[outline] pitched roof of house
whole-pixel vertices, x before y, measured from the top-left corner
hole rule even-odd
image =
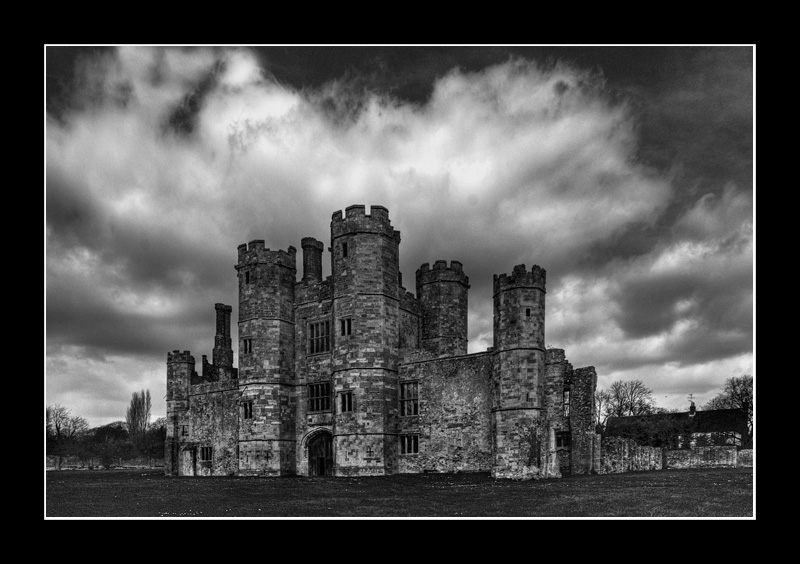
[[[606,423],[606,434],[613,435],[627,434],[625,432],[649,423],[673,423],[677,425],[687,424],[689,432],[696,433],[725,432],[736,431],[743,434],[747,434],[747,413],[741,409],[720,409],[722,410],[696,411],[692,417],[691,412],[669,413],[622,417],[610,417]]]

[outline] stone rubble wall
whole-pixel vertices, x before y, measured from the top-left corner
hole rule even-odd
[[[688,449],[665,450],[665,468],[671,469],[692,468],[729,467],[737,467],[738,452],[736,446],[713,446],[709,447],[696,447]]]
[[[618,437],[603,437],[601,444],[600,467],[596,469],[597,473],[602,474],[619,473],[639,471],[659,470],[663,468],[662,449],[658,447],[639,446],[634,440]]]

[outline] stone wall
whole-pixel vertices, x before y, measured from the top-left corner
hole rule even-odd
[[[697,447],[690,449],[665,450],[665,468],[673,469],[690,468],[727,467],[736,467],[738,455],[736,446],[711,446],[709,447]]]
[[[232,380],[191,386],[189,398],[190,407],[188,414],[190,441],[182,444],[183,450],[181,475],[234,475],[238,470],[237,447],[238,443],[239,393],[236,380]],[[201,461],[201,451],[202,447],[211,447],[212,457],[210,461]]]
[[[490,416],[490,387],[492,360],[490,352],[435,360],[423,361],[400,365],[399,378],[401,382],[419,381],[419,415],[398,417],[398,434],[415,434],[419,436],[419,454],[398,454],[398,472],[405,473],[428,472],[454,472],[489,471],[492,465],[492,449]]]
[[[600,474],[619,473],[639,471],[659,470],[663,468],[663,456],[662,449],[657,447],[640,446],[634,440],[618,437],[603,437],[601,441],[601,447],[600,466],[595,470]]]
[[[742,449],[738,451],[737,460],[737,467],[753,467],[753,449]]]
[[[412,293],[406,291],[401,287],[399,290],[400,299],[399,312],[400,317],[399,326],[399,351],[400,361],[404,360],[409,355],[419,350],[421,346],[422,320],[422,310],[419,301],[415,299]]]

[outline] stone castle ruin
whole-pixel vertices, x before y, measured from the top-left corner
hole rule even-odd
[[[355,476],[429,472],[490,472],[496,478],[526,479],[590,473],[600,452],[593,418],[596,375],[593,367],[573,369],[561,349],[545,349],[545,269],[517,265],[510,274],[494,275],[494,346],[484,352],[467,354],[468,278],[459,261],[426,263],[416,271],[416,295],[405,289],[399,269],[400,233],[392,227],[386,207],[354,205],[332,214],[330,243],[331,275],[322,280],[323,243],[312,238],[302,238],[302,278],[297,280],[296,249],[269,250],[261,239],[237,247],[239,367],[234,367],[230,327],[232,306],[216,304],[216,332],[211,363],[204,354],[199,375],[191,352],[172,351],[167,358],[167,414],[166,471],[167,475]]]

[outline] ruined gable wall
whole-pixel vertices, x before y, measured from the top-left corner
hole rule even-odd
[[[571,384],[570,403],[570,427],[572,432],[571,441],[571,474],[586,474],[591,473],[593,464],[593,452],[595,440],[594,405],[594,396],[597,379],[595,367],[587,367],[574,370]]]
[[[569,419],[564,413],[564,389],[571,384],[573,367],[566,359],[564,349],[549,348],[546,352],[546,364],[543,405],[544,409],[544,415],[553,433],[570,433]],[[560,446],[556,443],[552,457],[554,467],[556,456],[558,460],[558,470],[560,474],[571,474],[571,457],[570,452],[571,446],[564,445]]]
[[[400,382],[419,381],[419,416],[398,417],[398,434],[419,434],[419,454],[398,454],[398,471],[402,473],[431,472],[490,471],[492,464],[492,451],[490,409],[490,390],[492,357],[489,352],[443,359],[401,364],[399,372]]]
[[[188,420],[190,437],[189,442],[197,448],[196,475],[234,475],[238,469],[237,453],[238,435],[238,405],[239,393],[236,380],[230,380],[190,386]],[[203,446],[212,446],[212,460],[208,462],[201,462],[199,449]],[[184,474],[191,474],[190,469],[184,468]]]

